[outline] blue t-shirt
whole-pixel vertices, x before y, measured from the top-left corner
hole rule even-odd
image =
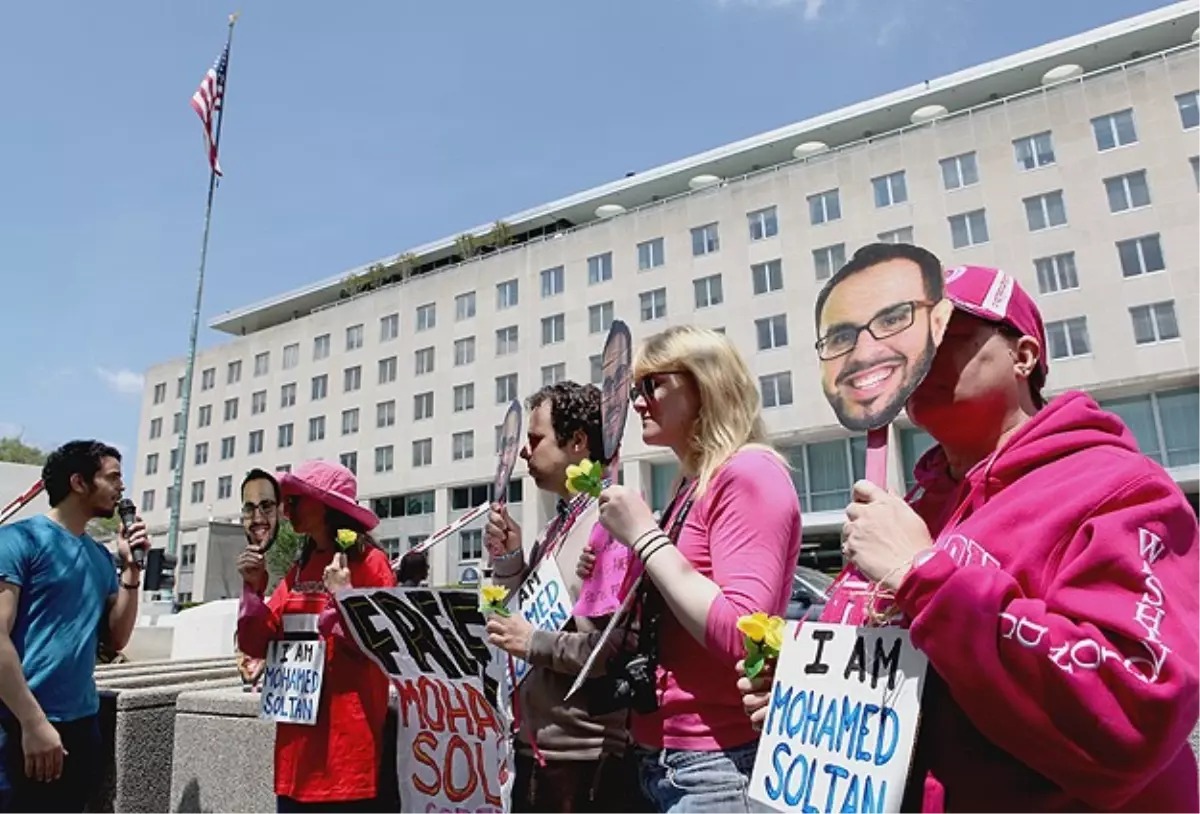
[[[100,706],[94,678],[99,629],[108,599],[119,591],[113,555],[86,534],[78,537],[49,518],[40,516],[0,527],[0,581],[20,587],[19,602],[11,638],[20,659],[27,684],[49,721],[70,721],[96,714]]]

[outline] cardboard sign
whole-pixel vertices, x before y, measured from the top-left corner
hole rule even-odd
[[[760,739],[748,795],[754,800],[778,811],[831,812],[899,812],[918,729],[921,697],[928,659],[912,645],[907,631],[896,628],[866,628],[807,622],[798,630],[798,622],[789,622],[771,693],[767,717]]]
[[[519,613],[536,629],[557,632],[563,629],[572,616],[572,603],[567,585],[554,558],[550,557],[544,560],[519,588],[515,597],[517,607],[515,612]],[[530,665],[523,660],[513,657],[513,679],[514,690],[529,673]]]
[[[274,640],[268,643],[260,700],[260,718],[281,723],[315,725],[317,720],[325,662],[326,645],[323,639],[294,641]]]
[[[478,595],[472,591],[392,588],[348,590],[336,595],[344,618],[358,646],[388,674],[399,695],[396,767],[402,812],[510,812],[514,770],[506,659],[500,659],[486,643],[485,621],[478,608]]]
[[[582,581],[579,597],[572,612],[575,616],[595,618],[605,616],[614,612],[620,607],[622,597],[621,590],[633,559],[632,550],[613,539],[598,523],[589,541],[596,558],[591,576]]]

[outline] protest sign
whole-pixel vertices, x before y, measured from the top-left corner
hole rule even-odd
[[[566,583],[554,558],[548,556],[520,586],[515,597],[518,612],[536,629],[556,632],[562,630],[571,618],[571,600]],[[530,665],[522,659],[513,657],[513,690],[528,674]]]
[[[325,641],[318,639],[306,640],[273,640],[268,643],[260,702],[260,717],[274,722],[308,725],[316,725],[325,663]]]
[[[350,589],[336,596],[349,629],[360,648],[386,672],[399,693],[397,737],[397,769],[402,811],[433,812],[509,812],[514,768],[510,738],[511,716],[508,705],[507,661],[496,657],[486,642],[485,621],[478,607],[478,595],[470,590]]]
[[[494,477],[492,499],[498,503],[506,503],[509,484],[521,444],[522,408],[519,400],[512,400],[502,424],[497,453],[497,467]]]
[[[594,531],[589,541],[596,558],[592,573],[587,579],[582,580],[579,596],[572,612],[574,616],[595,618],[605,616],[614,612],[621,606],[621,589],[631,566],[632,550],[615,540],[597,524],[598,533]]]
[[[928,659],[911,644],[908,632],[897,628],[863,628],[833,624],[789,622],[776,671],[767,717],[760,739],[749,792],[752,799],[778,811],[831,812],[899,812],[919,724],[920,703]]]

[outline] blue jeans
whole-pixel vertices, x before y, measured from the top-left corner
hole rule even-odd
[[[692,751],[672,749],[652,750],[638,749],[640,760],[640,780],[643,794],[662,814],[704,814],[708,812],[748,812],[755,810],[747,794],[757,748],[757,741],[723,751]]]

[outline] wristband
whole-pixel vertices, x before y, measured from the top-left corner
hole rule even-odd
[[[669,545],[670,539],[660,530],[655,530],[655,533],[643,542],[646,535],[639,539],[640,545],[635,545],[633,548],[635,554],[640,557],[643,557],[645,552],[659,540],[666,540]]]
[[[518,548],[500,555],[493,555],[492,560],[494,562],[503,562],[511,560],[522,554],[522,548]]]
[[[140,590],[141,586],[137,583],[131,585],[127,584],[122,581],[120,584],[121,587],[130,590]]]
[[[654,535],[661,534],[661,528],[655,527],[638,536],[630,545],[633,550],[637,551],[639,546],[645,539]]]
[[[661,550],[672,545],[668,537],[666,540],[646,553],[641,559],[642,559],[643,566],[648,566],[649,559]]]

